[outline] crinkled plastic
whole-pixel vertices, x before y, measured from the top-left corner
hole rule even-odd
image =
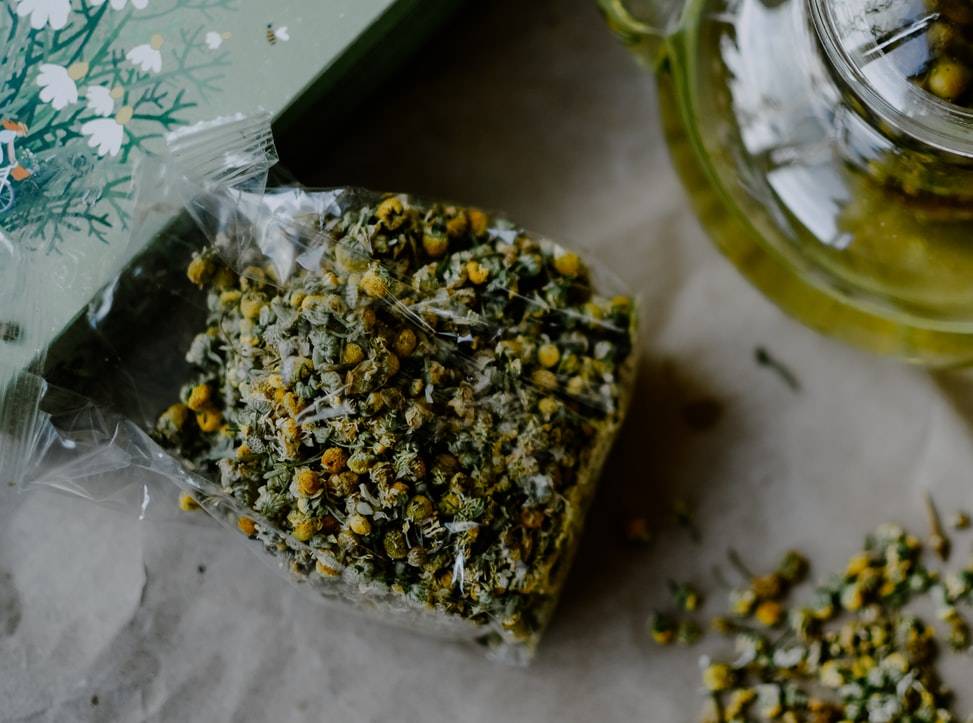
[[[0,474],[25,487],[50,487],[99,501],[138,505],[143,514],[177,508],[168,490],[182,490],[182,508],[201,506],[299,583],[321,595],[431,632],[479,642],[508,663],[528,661],[558,599],[603,462],[624,416],[635,367],[635,306],[615,280],[564,248],[476,209],[354,189],[267,188],[266,177],[276,160],[266,118],[233,117],[195,126],[170,137],[168,157],[143,162],[137,174],[136,232],[156,237],[92,302],[84,316],[0,391]],[[118,471],[126,472],[133,484],[119,487]]]

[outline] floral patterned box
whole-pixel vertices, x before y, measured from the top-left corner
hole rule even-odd
[[[6,374],[27,364],[69,324],[131,253],[131,163],[138,154],[158,151],[166,133],[182,125],[220,115],[264,109],[279,117],[300,99],[344,85],[358,86],[377,69],[362,70],[370,51],[379,47],[384,58],[391,43],[410,43],[442,17],[456,0],[146,0],[0,0],[0,215],[0,391]],[[30,255],[27,271],[10,259]]]

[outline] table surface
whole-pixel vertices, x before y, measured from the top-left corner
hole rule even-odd
[[[61,495],[0,493],[0,719],[6,721],[634,721],[691,721],[699,708],[697,658],[709,648],[662,650],[647,641],[646,616],[668,600],[667,578],[688,579],[722,597],[711,571],[733,545],[757,568],[768,568],[790,546],[810,552],[820,574],[839,567],[873,526],[893,518],[925,533],[921,493],[930,489],[944,511],[973,506],[972,383],[962,374],[931,374],[840,345],[794,324],[750,288],[708,242],[684,200],[661,141],[653,83],[605,30],[590,0],[473,3],[360,114],[361,122],[343,136],[280,141],[282,156],[307,183],[403,190],[503,209],[527,227],[589,248],[641,295],[643,358],[631,416],[607,468],[562,602],[532,667],[517,670],[489,663],[477,652],[321,606],[285,584],[231,535],[202,519],[145,520]],[[622,521],[631,513],[647,515],[656,534],[648,547],[632,548],[621,539]],[[686,405],[713,400],[722,412],[712,429],[698,430],[685,423]],[[671,517],[671,500],[691,499],[703,538],[697,543]],[[796,391],[753,359],[759,345],[793,369],[801,384]],[[957,560],[970,555],[970,539],[955,539]],[[970,668],[950,670],[953,681],[969,680]]]

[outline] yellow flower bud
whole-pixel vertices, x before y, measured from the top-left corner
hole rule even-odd
[[[196,499],[191,495],[187,493],[184,493],[180,495],[178,503],[179,507],[182,511],[191,511],[198,510],[200,506]]]
[[[523,510],[521,514],[521,521],[524,527],[530,529],[535,529],[540,528],[543,524],[545,516],[541,510],[532,508]]]
[[[306,312],[312,309],[316,306],[324,302],[325,298],[321,295],[312,294],[304,296],[299,303],[300,307],[303,312]]]
[[[422,243],[423,248],[430,257],[438,258],[444,255],[448,248],[448,240],[446,236],[426,233],[423,237]]]
[[[381,298],[386,294],[387,290],[386,282],[381,277],[381,276],[372,270],[368,270],[362,277],[359,283],[360,288],[369,296],[375,298]]]
[[[376,210],[376,217],[382,222],[384,226],[390,230],[395,230],[401,227],[407,219],[402,201],[397,197],[391,197],[382,201],[378,206]]]
[[[231,289],[222,292],[219,297],[220,304],[226,307],[232,306],[238,303],[242,296],[241,292],[235,289]]]
[[[204,432],[209,433],[217,431],[220,427],[222,423],[222,414],[218,410],[211,408],[205,408],[198,412],[196,416],[197,423],[200,429]]]
[[[243,317],[247,319],[254,320],[258,318],[261,310],[265,304],[264,298],[258,294],[252,293],[248,293],[242,296],[240,303],[240,311]]]
[[[474,236],[481,236],[485,234],[488,227],[489,219],[486,213],[478,209],[472,208],[467,210],[469,221],[470,230]]]
[[[402,357],[407,357],[414,351],[417,345],[417,338],[415,332],[408,328],[401,331],[397,337],[395,343],[395,350],[398,355]]]
[[[345,364],[352,365],[356,365],[365,359],[365,355],[363,349],[357,343],[351,342],[346,345],[343,351],[342,359]]]
[[[298,493],[303,496],[307,497],[312,496],[321,491],[322,485],[319,474],[307,467],[303,467],[298,469],[295,474],[295,481]]]
[[[357,535],[362,536],[369,534],[371,531],[371,523],[367,517],[359,514],[353,514],[348,519],[348,528]]]
[[[255,289],[259,288],[265,284],[267,279],[267,275],[263,268],[251,265],[243,269],[240,276],[240,284],[243,289]]]
[[[240,531],[247,536],[251,537],[255,534],[256,530],[255,522],[251,518],[244,516],[238,517],[237,525]]]
[[[581,264],[579,256],[572,252],[567,252],[555,257],[554,262],[555,269],[563,276],[576,277],[581,271]]]
[[[668,628],[662,629],[654,629],[649,632],[654,642],[659,645],[664,646],[670,645],[673,641],[675,636],[675,630]]]
[[[585,380],[580,376],[575,376],[568,380],[567,389],[568,394],[575,396],[581,395],[585,389]]]
[[[719,692],[727,690],[731,687],[734,678],[732,669],[728,665],[721,663],[715,663],[708,666],[703,672],[703,682],[706,689],[711,692]]]
[[[366,330],[370,330],[375,324],[377,320],[377,316],[374,309],[370,307],[366,307],[360,310],[360,316],[362,323]]]
[[[341,570],[326,563],[318,559],[315,566],[318,573],[327,577],[335,577],[341,575]]]
[[[187,277],[192,283],[198,286],[202,286],[205,281],[212,272],[212,265],[208,259],[197,256],[192,259],[187,269]]]
[[[862,573],[865,569],[869,567],[870,561],[870,556],[866,553],[858,553],[851,558],[846,566],[845,575],[848,577],[856,577]]]
[[[347,461],[347,455],[343,449],[339,447],[332,447],[325,450],[322,456],[321,463],[324,470],[330,473],[337,473],[343,469]]]
[[[466,268],[468,279],[475,285],[481,285],[486,282],[489,276],[489,270],[484,266],[476,261],[472,260],[467,263]]]
[[[447,233],[450,238],[458,238],[464,235],[467,231],[469,227],[469,223],[466,214],[461,211],[455,216],[447,221],[446,226]]]
[[[554,415],[558,410],[560,406],[559,402],[554,397],[543,397],[538,403],[538,408],[540,412],[545,419],[548,419]]]
[[[733,691],[730,695],[726,705],[725,714],[727,720],[735,720],[741,717],[745,710],[757,697],[757,693],[752,689],[746,688]]]
[[[308,541],[317,531],[317,527],[314,520],[306,519],[296,524],[293,529],[292,533],[295,538],[296,539],[302,542]]]
[[[304,409],[304,405],[301,399],[297,395],[292,392],[287,392],[283,394],[282,403],[286,411],[292,416],[296,416]]]
[[[534,384],[543,389],[557,389],[558,383],[556,375],[545,369],[537,369],[531,374],[531,379]]]
[[[172,405],[166,409],[160,417],[160,427],[169,427],[175,431],[181,431],[184,427],[189,417],[189,411],[187,407],[180,403]]]
[[[195,412],[200,412],[208,405],[211,399],[211,388],[206,384],[200,384],[193,387],[189,395],[186,406],[191,410]]]
[[[537,357],[538,361],[543,367],[548,368],[554,367],[560,359],[560,352],[557,346],[548,343],[540,346],[537,351]]]
[[[775,601],[767,600],[758,605],[754,614],[755,618],[762,624],[767,627],[773,627],[779,623],[783,614],[783,610],[780,604]]]

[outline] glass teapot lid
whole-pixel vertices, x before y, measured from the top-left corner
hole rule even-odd
[[[957,0],[934,2],[919,0],[808,0],[811,18],[821,45],[842,86],[849,90],[865,108],[890,127],[928,146],[964,156],[973,156],[973,111],[951,101],[972,83],[966,65],[948,59],[930,72],[937,39],[956,32],[952,13],[966,12],[973,23],[973,5]]]
[[[969,0],[799,0],[806,5],[808,17],[835,79],[863,110],[886,126],[891,135],[908,137],[927,147],[961,156],[973,157],[973,108],[953,102],[955,88],[963,86],[973,107],[973,39],[959,41],[969,56],[962,62],[951,61],[932,71],[937,43],[949,55],[954,39],[973,26],[973,3]],[[614,28],[631,41],[668,36],[678,29],[683,12],[693,0],[598,0]]]

